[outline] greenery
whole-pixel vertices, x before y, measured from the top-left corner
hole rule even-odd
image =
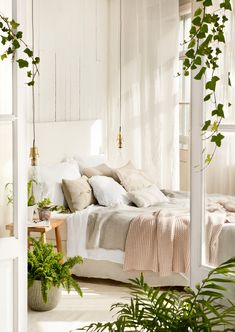
[[[30,179],[27,184],[27,188],[28,200],[27,204],[28,206],[32,206],[36,204],[36,203],[33,191],[33,183],[36,183],[36,181],[32,179]]]
[[[235,257],[234,257],[209,272],[208,277],[203,280],[200,284],[196,285],[196,290],[186,287],[184,292],[172,290],[161,291],[159,288],[155,289],[146,284],[142,275],[138,278],[131,280],[132,285],[131,297],[130,302],[125,304],[119,303],[112,305],[111,310],[118,310],[116,321],[105,323],[93,323],[87,327],[76,329],[82,331],[114,331],[119,332],[130,331],[158,331],[185,332],[191,331],[204,332],[217,331],[223,329],[223,331],[235,331],[235,304],[230,301],[226,296],[226,289],[224,284],[235,283]]]
[[[71,258],[68,258],[66,262],[62,264],[63,253],[59,253],[55,252],[52,244],[43,244],[42,239],[38,240],[30,238],[30,242],[31,240],[33,245],[33,250],[28,252],[28,287],[32,287],[34,280],[41,280],[41,290],[43,299],[45,303],[47,303],[48,297],[48,292],[51,287],[54,286],[59,288],[61,286],[65,288],[69,292],[73,287],[77,293],[82,297],[82,292],[79,285],[73,278],[71,274],[71,270],[75,264],[79,264],[82,263],[82,258],[79,256],[75,256]]]
[[[37,203],[39,208],[46,209],[51,209],[54,207],[52,206],[51,205],[51,199],[48,197],[47,197],[43,199]]]
[[[35,82],[35,77],[39,74],[38,65],[40,61],[40,57],[35,57],[33,52],[29,46],[25,42],[23,39],[23,32],[17,29],[21,25],[14,20],[15,19],[11,20],[0,13],[0,27],[1,35],[0,33],[1,41],[0,39],[1,44],[5,47],[5,51],[0,55],[1,60],[8,59],[6,58],[11,57],[12,61],[16,61],[19,68],[27,68],[27,76],[28,80],[27,85],[29,86],[33,86]],[[23,51],[23,56],[17,59],[16,58],[16,54],[21,48]],[[32,70],[28,68],[32,65]]]
[[[221,146],[221,143],[225,136],[220,131],[219,127],[224,116],[225,109],[231,107],[231,102],[225,105],[217,100],[216,89],[221,78],[220,78],[218,73],[219,63],[222,52],[221,44],[225,44],[225,25],[228,20],[227,11],[232,11],[231,0],[220,0],[220,10],[215,12],[210,13],[208,9],[213,6],[213,0],[197,0],[201,5],[194,13],[192,19],[192,23],[190,31],[189,41],[185,41],[187,48],[186,57],[183,63],[183,71],[185,76],[189,75],[190,70],[197,70],[193,78],[200,81],[204,75],[205,79],[205,86],[206,94],[204,98],[204,102],[210,102],[212,106],[210,119],[206,119],[202,128],[203,135],[205,140],[208,140],[214,144],[214,150],[210,155],[208,152],[205,158],[205,163],[208,165],[211,161],[214,155],[216,148]],[[230,73],[228,73],[228,86],[231,86]]]
[[[33,191],[33,183],[36,183],[36,181],[32,179],[30,179],[27,183],[27,191],[28,199],[27,204],[28,206],[32,206],[36,204],[36,203]],[[13,204],[13,185],[12,183],[8,183],[5,185],[5,189],[7,192],[7,205],[12,204]]]

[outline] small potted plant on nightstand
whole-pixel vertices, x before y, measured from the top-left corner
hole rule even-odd
[[[82,292],[80,286],[73,278],[71,274],[71,270],[75,264],[79,264],[83,262],[81,256],[76,256],[69,258],[63,263],[62,261],[63,257],[63,253],[59,252],[55,252],[52,244],[44,244],[42,239],[38,240],[30,237],[30,241],[32,241],[33,249],[28,251],[28,304],[31,309],[37,311],[45,311],[53,309],[58,303],[61,296],[61,286],[69,292],[72,288],[82,297]]]
[[[55,207],[51,205],[51,201],[49,197],[47,197],[41,200],[41,201],[37,203],[38,207],[38,211],[39,219],[42,220],[49,220],[51,215],[51,212],[54,208]]]

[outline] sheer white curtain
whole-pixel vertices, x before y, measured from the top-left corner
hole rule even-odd
[[[152,175],[160,187],[178,189],[179,181],[179,127],[178,104],[178,81],[176,77],[178,62],[178,36],[179,8],[177,0],[122,0],[122,38],[121,49],[122,77],[121,86],[122,124],[124,139],[124,148],[118,152],[116,139],[119,125],[119,65],[120,61],[119,54],[119,18],[117,14],[119,10],[119,0],[111,0],[110,7],[109,57],[110,61],[109,74],[109,93],[110,99],[107,122],[108,126],[107,134],[108,140],[108,155],[110,160],[120,165],[126,161],[132,160],[136,167],[144,169]]]
[[[217,149],[215,157],[211,164],[206,171],[206,191],[209,193],[217,193],[235,195],[235,11],[234,13],[235,5],[235,1],[233,0],[233,11],[230,16],[226,31],[226,43],[224,51],[224,55],[221,61],[221,69],[222,79],[219,86],[219,102],[221,102],[225,105],[225,118],[222,123],[222,125],[225,130],[223,134],[225,138],[222,143],[222,147]],[[228,76],[228,72],[230,72],[232,87],[228,87],[227,82]],[[229,102],[233,103],[231,107],[226,107]]]

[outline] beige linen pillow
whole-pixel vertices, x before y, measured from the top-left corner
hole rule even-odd
[[[105,176],[112,177],[115,181],[119,182],[119,179],[115,171],[111,168],[105,164],[104,163],[94,167],[88,167],[83,169],[83,174],[89,178],[93,176]]]
[[[130,160],[126,165],[120,168],[116,169],[117,176],[119,177],[120,182],[125,189],[129,192],[138,190],[149,186],[153,184],[147,177],[143,171],[135,168],[131,162]]]
[[[64,194],[66,200],[71,211],[73,212],[84,209],[85,208],[92,204],[96,203],[90,184],[88,183],[88,179],[85,175],[80,178],[75,180],[69,180],[63,179],[62,182],[62,187]]]
[[[128,198],[138,207],[146,207],[151,206],[157,203],[164,202],[169,202],[168,198],[163,194],[155,184],[154,184],[150,186],[139,190],[133,191],[128,193]]]

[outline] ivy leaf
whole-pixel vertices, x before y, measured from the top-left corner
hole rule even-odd
[[[32,77],[32,72],[31,71],[27,71],[27,77],[30,77],[28,78]]]
[[[185,55],[186,55],[186,57],[193,59],[194,57],[194,48],[193,50],[192,48],[188,50]]]
[[[233,106],[232,105],[229,101],[228,106],[229,107]]]
[[[203,3],[204,6],[207,7],[212,6],[212,0],[205,0]]]
[[[188,48],[193,48],[194,47],[196,42],[195,39],[192,39],[188,46]]]
[[[200,26],[201,24],[201,20],[200,16],[195,17],[192,21],[192,24],[196,26]]]
[[[40,58],[39,57],[35,57],[35,59],[31,62],[34,64],[39,64],[40,62]]]
[[[194,15],[194,16],[198,16],[201,15],[202,11],[202,7],[201,9],[200,7],[196,9]]]
[[[211,97],[212,93],[209,93],[211,94],[207,94],[204,98],[204,101],[208,101]]]
[[[19,68],[23,68],[28,67],[29,63],[28,65],[28,61],[22,59],[18,59],[16,62],[18,63],[19,67]]]
[[[206,164],[210,164],[211,160],[212,160],[212,156],[209,154],[207,154],[205,161]]]
[[[1,59],[2,61],[7,58],[7,54],[5,53],[1,55]]]
[[[201,28],[201,31],[205,33],[209,32],[208,31],[208,25],[207,24],[203,24]]]
[[[29,86],[33,86],[35,82],[34,80],[31,81],[26,84]]]
[[[228,85],[231,86],[232,86],[231,82],[230,73],[229,71],[228,74]]]
[[[19,39],[21,39],[23,35],[23,32],[22,31],[18,31],[16,34],[16,37]]]
[[[7,54],[9,55],[13,53],[13,51],[11,47],[10,46],[7,50]]]
[[[190,66],[190,62],[188,58],[186,58],[185,60],[184,58],[183,65],[183,66],[188,67]]]
[[[196,76],[194,76],[194,79],[199,80],[201,80],[202,76],[204,75],[206,71],[206,67],[202,67],[199,72],[198,72]]]
[[[215,91],[216,85],[216,83],[219,79],[219,77],[215,76],[213,76],[210,82],[209,80],[206,84],[206,89],[208,89],[214,91]]]
[[[194,61],[195,64],[200,65],[201,65],[201,57],[199,56],[197,56]]]
[[[225,136],[220,133],[216,134],[218,135],[213,135],[211,139],[211,142],[213,142],[217,145],[216,146],[220,147],[221,145],[221,141],[225,138],[223,137]]]
[[[25,53],[30,57],[34,56],[33,55],[32,49],[31,51],[29,48],[27,48],[24,50],[24,54]]]
[[[215,121],[212,126],[211,129],[212,132],[216,132],[218,129],[218,122]]]
[[[221,42],[225,43],[225,39],[224,34],[222,31],[219,31],[218,36],[217,34],[214,38],[214,40],[219,40],[217,41]]]
[[[202,131],[206,131],[209,127],[211,124],[211,120],[207,120],[207,122],[206,120],[202,128]]]
[[[1,42],[4,46],[6,44],[7,40],[7,38],[3,36],[1,36],[2,40]]]
[[[231,5],[230,0],[225,0],[223,4],[222,2],[220,5],[220,8],[223,8],[231,11],[232,9]]]
[[[191,36],[196,34],[197,31],[195,26],[192,26],[190,30],[190,34]]]
[[[20,44],[17,39],[14,39],[14,42],[13,40],[12,44],[16,50],[17,49],[20,48]]]
[[[18,23],[14,20],[10,21],[10,24],[14,30],[16,30],[20,24]]]

